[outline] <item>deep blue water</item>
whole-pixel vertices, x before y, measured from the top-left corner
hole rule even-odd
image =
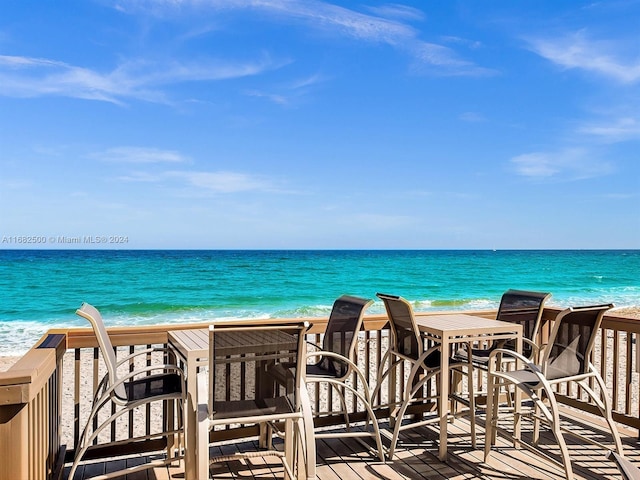
[[[503,292],[510,287],[553,292],[550,304],[563,306],[613,302],[618,306],[640,306],[640,250],[568,251],[386,251],[240,251],[0,250],[0,355],[21,354],[49,328],[56,326],[86,326],[86,322],[73,314],[84,300],[100,308],[108,325],[127,325],[205,321],[215,318],[260,318],[328,315],[333,300],[344,293],[371,298],[379,291],[401,295],[414,302],[416,310],[495,309]],[[368,311],[380,312],[384,309],[378,301]]]

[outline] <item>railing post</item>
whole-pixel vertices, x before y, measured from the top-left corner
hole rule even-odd
[[[0,373],[0,459],[0,480],[28,479],[33,480],[47,480],[61,477],[64,455],[64,447],[60,445],[60,418],[62,367],[62,357],[66,348],[65,335],[46,335],[39,346],[31,350],[7,371]]]

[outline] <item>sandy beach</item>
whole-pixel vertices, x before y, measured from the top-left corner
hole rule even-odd
[[[640,319],[640,307],[623,307],[619,308],[614,309],[617,314],[621,314],[627,316]],[[0,372],[8,370],[20,357],[16,356],[0,356]]]
[[[82,358],[81,377],[80,383],[81,385],[82,395],[92,396],[90,382],[92,367],[92,360],[91,355],[87,355]],[[73,404],[73,400],[72,396],[74,391],[72,375],[65,376],[65,385],[63,389],[63,404],[70,408]],[[72,443],[73,434],[71,416],[68,416],[61,426],[61,435],[65,443]],[[616,309],[614,313],[634,318],[640,319],[640,308],[624,308]],[[0,373],[7,370],[21,357],[11,356],[0,357]],[[73,351],[65,353],[64,364],[65,371],[72,371],[73,367]],[[84,404],[81,415],[86,419],[90,407],[89,404]],[[637,404],[638,391],[634,389],[632,394],[634,398],[634,404]],[[101,361],[101,371],[105,368]],[[613,342],[611,338],[608,342]]]
[[[7,370],[21,357],[11,356],[3,356],[5,357],[0,356],[0,372],[2,372]]]

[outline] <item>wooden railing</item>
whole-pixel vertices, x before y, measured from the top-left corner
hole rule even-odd
[[[43,479],[60,478],[63,463],[71,458],[81,430],[86,422],[85,413],[90,405],[96,385],[103,373],[104,367],[92,329],[53,329],[7,372],[0,373],[0,459],[0,480],[12,480],[18,478]],[[640,320],[614,314],[605,316],[593,360],[601,371],[613,400],[615,420],[624,426],[640,429],[638,397],[638,336],[640,332]],[[204,328],[206,324],[109,328],[109,335],[120,359],[138,349],[167,345],[167,331],[174,329]],[[372,383],[386,347],[388,335],[385,315],[366,316],[358,354],[358,364]],[[161,426],[165,411],[151,408],[124,418],[124,424],[106,432],[106,440],[115,439],[121,430],[130,436],[134,433],[149,434],[158,419]],[[316,422],[321,425],[341,424],[342,417],[335,414],[336,400],[317,391],[310,391],[317,415]],[[565,389],[559,390],[559,398],[568,405],[591,413],[594,407],[586,403],[579,389]],[[308,338],[311,342],[320,344],[327,319],[309,318],[312,325]],[[161,448],[160,442],[141,442],[128,445],[129,452],[153,451]],[[543,337],[560,309],[546,308],[544,314]],[[348,407],[354,412],[352,419],[363,418],[363,408],[352,399]],[[104,457],[113,455],[115,451],[96,447],[91,456]],[[496,311],[467,312],[493,318]],[[402,375],[400,373],[397,394],[402,395]],[[376,413],[381,417],[389,415],[383,408]],[[278,323],[277,318],[260,323]],[[238,431],[237,436],[245,435],[246,431]],[[161,361],[150,357],[147,362]]]
[[[37,346],[33,348],[8,371],[0,373],[0,459],[0,479],[21,479],[42,480],[59,477],[64,461],[65,448],[61,443],[60,428],[61,422],[62,360],[66,347],[66,335],[46,334]]]

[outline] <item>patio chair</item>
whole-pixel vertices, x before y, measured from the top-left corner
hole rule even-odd
[[[522,347],[522,352],[525,356],[533,361],[537,361],[540,349],[538,338],[542,315],[546,301],[551,297],[551,293],[509,289],[502,295],[497,314],[496,320],[519,324],[523,326]],[[471,352],[471,361],[475,369],[486,372],[488,368],[489,357],[492,351],[498,348],[516,349],[515,340],[507,340],[499,342],[495,342],[486,348],[475,348],[469,344],[464,344],[455,354],[455,359],[464,362],[468,359],[469,352]],[[506,358],[502,366],[513,368],[513,362]],[[506,395],[507,406],[512,407],[512,400],[511,395]],[[475,391],[477,397],[482,396],[483,392]]]
[[[198,462],[216,463],[259,457],[277,457],[282,462],[286,479],[303,478],[315,478],[315,444],[313,440],[312,414],[300,372],[288,371],[287,381],[280,385],[274,383],[273,377],[266,373],[270,365],[282,361],[304,362],[305,334],[309,326],[308,322],[297,322],[262,325],[236,325],[219,322],[209,326],[209,358],[208,369],[204,369],[197,375],[198,389],[198,439],[197,452]],[[269,442],[266,449],[258,449],[214,456],[209,455],[210,432],[232,427],[258,425],[261,438],[266,430],[279,432],[284,439],[284,446],[280,451]],[[235,389],[226,380],[231,378],[237,379]],[[199,471],[209,471],[205,466],[199,465]],[[250,338],[251,348],[245,346]]]
[[[523,328],[523,340],[522,352],[526,357],[534,361],[539,352],[538,334],[545,302],[551,297],[551,293],[538,292],[509,289],[502,295],[496,318],[497,320],[521,324]],[[496,343],[487,348],[470,348],[473,366],[487,371],[489,357],[492,351],[497,348],[506,348],[515,351],[515,341],[511,340],[502,344]],[[463,360],[467,359],[469,348],[462,348],[456,354],[456,358]]]
[[[569,308],[559,313],[555,320],[548,344],[542,350],[540,363],[536,364],[525,356],[508,349],[495,348],[489,356],[493,357],[498,355],[520,361],[525,367],[516,370],[506,371],[490,359],[489,379],[490,393],[488,397],[486,430],[485,461],[489,456],[492,445],[498,432],[512,439],[518,444],[545,457],[554,463],[564,468],[566,479],[573,479],[573,472],[567,446],[562,432],[581,438],[586,441],[606,449],[605,445],[568,429],[565,425],[561,425],[560,412],[554,389],[556,385],[574,382],[580,386],[580,390],[588,395],[608,424],[617,452],[623,456],[621,440],[612,418],[612,408],[604,381],[590,360],[596,337],[599,331],[603,315],[614,305],[608,304],[594,306]],[[520,411],[519,404],[514,412],[514,430],[510,433],[498,427],[498,415],[496,393],[500,387],[514,385],[533,402],[533,408],[525,412]],[[537,447],[539,436],[539,427],[541,422],[549,426],[555,437],[561,452],[561,461],[558,461]],[[533,423],[532,441],[530,445],[521,440],[519,422],[522,417],[532,417]]]
[[[405,423],[402,422],[411,405],[437,401],[437,397],[432,396],[430,392],[425,392],[424,387],[431,378],[441,374],[441,355],[440,346],[436,345],[426,348],[425,343],[415,319],[411,304],[402,297],[386,294],[376,293],[383,302],[389,319],[390,331],[389,347],[381,360],[375,389],[372,398],[378,398],[382,384],[388,376],[391,383],[396,378],[392,375],[398,367],[406,362],[410,365],[411,369],[405,382],[403,397],[399,403],[389,398],[390,423],[393,427],[392,441],[387,454],[392,459],[401,431],[437,422],[438,418],[433,416]],[[473,382],[469,381],[468,402],[471,427],[471,439],[474,449],[476,436],[475,429],[475,403],[473,391]],[[472,367],[470,359],[462,360],[449,358],[450,372],[464,366],[470,372]],[[457,402],[459,395],[452,393],[450,399]],[[447,408],[447,406],[438,404],[438,409]]]
[[[342,415],[346,426],[346,432],[340,432],[316,429],[315,438],[325,438],[354,437],[370,449],[371,447],[362,441],[362,437],[373,437],[376,445],[376,453],[381,461],[385,461],[384,451],[379,430],[377,419],[373,411],[369,384],[364,374],[356,363],[356,348],[358,344],[358,335],[362,327],[364,312],[374,301],[344,294],[334,302],[328,321],[321,346],[313,345],[315,350],[307,352],[305,362],[299,365],[306,364],[305,375],[305,383],[318,385],[324,383],[329,386],[329,396],[335,391],[339,398],[341,411],[328,413]],[[345,392],[364,406],[367,415],[364,430],[352,429]],[[297,365],[290,363],[277,365],[271,372],[278,382],[284,382],[286,370],[296,371]],[[368,429],[371,421],[371,430]]]
[[[611,460],[616,464],[623,480],[640,480],[640,468],[630,461],[630,460],[614,451],[608,451],[606,455]]]
[[[80,463],[94,443],[98,441],[100,433],[109,426],[115,429],[116,423],[123,415],[141,406],[155,402],[172,402],[164,406],[177,405],[178,426],[174,428],[173,409],[166,409],[166,422],[161,432],[133,438],[129,436],[121,440],[113,440],[99,445],[120,447],[138,441],[145,441],[157,438],[165,438],[167,442],[167,453],[165,458],[102,475],[99,478],[111,478],[172,463],[180,460],[183,456],[179,445],[175,445],[175,440],[184,438],[183,413],[186,390],[183,372],[178,366],[168,363],[148,365],[144,356],[145,366],[131,371],[131,362],[137,357],[158,352],[164,353],[164,359],[170,350],[156,346],[137,351],[117,361],[113,347],[99,311],[89,303],[84,303],[75,313],[90,322],[98,342],[107,370],[96,390],[89,418],[76,446],[74,460],[67,478],[72,479]]]

